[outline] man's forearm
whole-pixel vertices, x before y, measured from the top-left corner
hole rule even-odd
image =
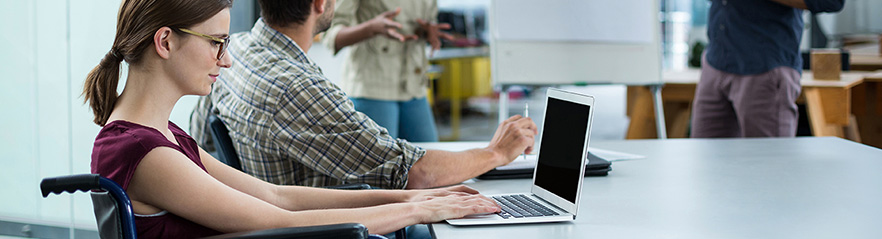
[[[477,176],[494,168],[501,164],[503,156],[488,149],[474,149],[460,152],[454,152],[435,150],[428,150],[426,154],[412,166],[408,175],[408,182],[406,187],[409,189],[430,188],[449,185],[456,184]]]
[[[845,4],[845,0],[770,0],[772,1],[790,7],[808,10],[814,13],[827,12],[837,12],[841,11]]]
[[[808,9],[806,4],[805,1],[806,0],[771,0],[771,1],[784,5],[796,8],[803,9]]]
[[[529,153],[535,142],[534,138],[537,132],[537,127],[530,118],[526,118],[519,115],[515,115],[507,119],[499,125],[487,148],[469,150],[461,152],[451,152],[430,150],[411,167],[408,177],[407,188],[429,188],[460,183],[466,180],[486,172],[496,167],[511,162],[514,158],[523,153]]]

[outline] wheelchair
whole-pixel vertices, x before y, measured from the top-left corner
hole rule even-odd
[[[48,197],[49,193],[60,194],[64,192],[73,193],[77,191],[91,191],[91,196],[98,225],[100,238],[111,238],[132,239],[137,238],[131,201],[126,193],[116,182],[96,174],[80,174],[65,176],[44,178],[40,185],[43,197]],[[339,224],[315,226],[282,228],[232,233],[215,236],[208,238],[264,238],[268,239],[283,238],[336,238],[371,239],[386,238],[378,235],[370,235],[364,225],[356,223]]]

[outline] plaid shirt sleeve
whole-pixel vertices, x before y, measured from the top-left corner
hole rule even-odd
[[[274,141],[284,154],[291,160],[315,171],[314,176],[306,175],[308,185],[329,185],[327,176],[348,183],[366,183],[375,187],[388,188],[404,188],[407,183],[408,170],[426,151],[403,140],[391,137],[387,131],[361,112],[356,111],[353,104],[339,88],[320,76],[313,76],[298,79],[280,95],[278,109],[272,120],[273,135]]]

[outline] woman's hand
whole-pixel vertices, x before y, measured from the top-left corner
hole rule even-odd
[[[429,200],[433,198],[442,197],[453,195],[465,196],[478,194],[478,191],[470,187],[463,185],[457,185],[446,187],[433,189],[415,190],[406,190],[410,194],[405,201],[412,202],[419,202]]]
[[[407,201],[416,204],[419,211],[417,215],[421,215],[420,223],[430,223],[452,218],[459,218],[470,214],[489,213],[499,212],[499,208],[495,201],[491,199],[479,194],[477,190],[464,185],[458,185],[441,188],[421,190],[407,190],[411,193]]]
[[[491,213],[495,213],[500,211],[499,206],[491,199],[479,194],[473,194],[465,195],[465,193],[454,193],[449,195],[439,197],[429,196],[427,200],[416,202],[420,217],[420,223],[429,223],[441,221],[446,219],[459,218],[472,214]]]
[[[432,52],[441,48],[441,38],[449,40],[453,40],[454,38],[452,35],[441,31],[442,30],[447,30],[451,28],[451,25],[446,23],[438,24],[428,22],[422,19],[416,19],[417,23],[419,24],[418,35],[425,38],[430,44],[432,48]]]
[[[388,11],[380,14],[375,17],[367,22],[371,33],[375,34],[373,35],[381,34],[392,39],[395,39],[402,42],[409,40],[417,39],[417,35],[403,35],[396,30],[402,28],[402,24],[399,23],[393,20],[401,11],[400,7],[394,10]]]

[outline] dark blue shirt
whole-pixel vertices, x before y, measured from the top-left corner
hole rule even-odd
[[[730,73],[742,75],[747,75],[763,73],[780,66],[786,66],[801,71],[802,61],[799,51],[799,47],[804,26],[802,15],[802,10],[777,3],[770,0],[711,0],[711,6],[709,12],[708,30],[709,44],[706,57],[709,64],[719,70]],[[844,0],[805,0],[808,10],[814,13],[821,12],[835,12],[841,10],[844,4]]]

